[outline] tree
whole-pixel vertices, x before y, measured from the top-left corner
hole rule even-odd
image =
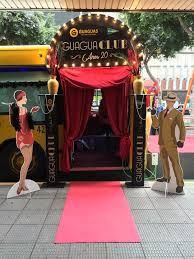
[[[55,33],[57,29],[54,23],[53,15],[49,14],[45,14],[41,12],[15,12],[9,11],[11,12],[1,12],[0,19],[0,45],[17,45],[40,44],[49,44]]]
[[[155,82],[157,81],[154,76],[149,69],[148,64],[151,58],[163,58],[174,57],[176,53],[186,46],[191,46],[192,42],[189,37],[187,33],[183,29],[178,18],[178,15],[174,13],[123,13],[120,18],[125,22],[134,30],[140,41],[143,45],[144,58],[144,62],[145,68],[147,72],[151,79]],[[194,15],[192,15],[193,21],[194,19]]]

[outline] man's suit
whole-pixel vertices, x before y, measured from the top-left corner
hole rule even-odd
[[[180,163],[179,155],[177,149],[177,141],[175,135],[175,127],[178,126],[180,131],[180,135],[179,140],[183,142],[185,141],[185,137],[186,133],[183,118],[182,113],[173,108],[167,113],[165,117],[166,110],[160,112],[158,118],[156,115],[152,116],[152,124],[154,128],[156,128],[160,127],[158,144],[160,145],[160,156],[163,166],[164,174],[164,178],[170,179],[170,171],[168,157],[172,163],[172,166],[176,177],[177,185],[180,186],[184,186],[183,175],[183,171],[181,166]]]

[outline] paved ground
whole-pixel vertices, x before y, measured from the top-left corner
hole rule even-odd
[[[51,189],[42,189],[38,192],[33,194],[31,198],[27,196],[15,199],[6,200],[6,196],[9,188],[1,186],[0,189],[0,258],[15,258],[19,259],[24,258],[50,258],[87,259],[103,259],[156,258],[194,258],[194,183],[186,183],[185,190],[186,194],[183,196],[170,195],[165,199],[163,194],[151,191],[151,188],[131,189],[124,188],[125,194],[131,208],[143,242],[139,244],[123,243],[89,243],[56,245],[52,244],[64,203],[68,188],[61,189],[57,188]]]

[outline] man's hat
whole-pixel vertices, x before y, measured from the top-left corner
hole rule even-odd
[[[167,101],[171,101],[174,102],[178,100],[177,94],[173,92],[169,92],[169,94],[168,92],[166,97],[165,95],[163,99]]]

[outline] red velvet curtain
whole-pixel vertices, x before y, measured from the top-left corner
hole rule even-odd
[[[70,163],[70,156],[72,152],[73,148],[73,141],[80,138],[85,130],[86,126],[89,116],[93,99],[94,90],[92,89],[87,89],[75,87],[69,83],[65,85],[65,81],[63,81],[64,95],[65,100],[64,101],[65,124],[64,131],[64,141],[63,156],[62,167],[63,171],[67,172],[69,171],[71,166]]]
[[[128,129],[128,121],[127,119],[129,103],[129,90],[130,83],[129,85],[129,80],[125,80],[127,81],[125,82],[120,85],[116,87],[111,87],[103,89],[102,88],[102,93],[105,103],[107,111],[110,124],[115,135],[120,137],[121,138],[120,143],[120,149],[119,151],[121,159],[125,159],[129,154],[130,141]]]
[[[72,85],[81,88],[89,88],[98,89],[116,86],[118,86],[127,80],[128,80],[129,76],[131,77],[131,72],[132,68],[127,66],[121,66],[117,67],[113,67],[109,68],[110,67],[105,67],[97,68],[99,67],[91,68],[62,68],[59,72],[61,80],[64,81],[68,82]]]
[[[113,68],[62,68],[59,72],[64,94],[64,114],[65,118],[64,133],[64,146],[63,153],[62,170],[68,172],[70,169],[70,157],[73,146],[73,141],[81,137],[85,129],[89,116],[93,99],[94,89],[103,89],[102,92],[105,100],[105,104],[107,108],[109,120],[112,128],[115,134],[116,135],[121,137],[120,148],[120,154],[122,158],[126,157],[129,149],[129,138],[127,130],[127,115],[129,84],[129,78],[131,75],[131,71],[129,67],[115,67]]]

